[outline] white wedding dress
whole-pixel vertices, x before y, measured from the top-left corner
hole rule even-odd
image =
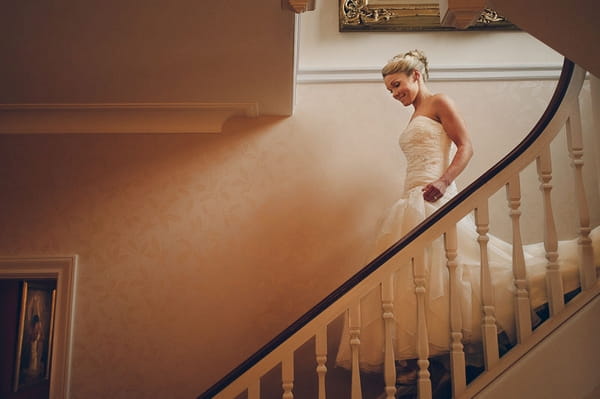
[[[400,146],[407,160],[407,168],[404,195],[387,212],[378,235],[373,255],[379,255],[395,243],[414,227],[443,205],[457,193],[456,185],[452,184],[441,199],[433,203],[423,200],[422,187],[438,179],[449,165],[455,147],[440,123],[425,116],[415,116],[400,136]],[[457,227],[461,306],[465,351],[476,350],[481,340],[480,251],[474,219],[469,215],[460,221]],[[449,349],[449,331],[448,274],[443,240],[440,236],[428,249],[426,255],[427,277],[427,325],[431,356],[447,353]],[[499,332],[504,332],[511,341],[515,342],[514,311],[514,288],[512,266],[512,245],[489,234],[488,255],[494,288],[495,312]],[[398,263],[395,281],[394,300],[394,348],[396,360],[417,358],[416,349],[416,299],[412,265]],[[360,361],[361,369],[368,371],[380,371],[384,360],[384,326],[380,293],[378,289],[361,299]],[[546,303],[545,278],[546,259],[544,247],[541,243],[524,246],[532,309]],[[559,242],[559,263],[563,277],[565,293],[576,289],[579,284],[577,267],[578,261],[577,240]],[[350,368],[352,358],[346,319],[336,360],[341,367]],[[600,258],[600,230],[596,229],[591,233],[594,244],[595,264]],[[388,262],[399,262],[395,257]]]

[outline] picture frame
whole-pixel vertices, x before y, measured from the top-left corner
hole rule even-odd
[[[366,31],[451,31],[458,29],[441,25],[439,3],[434,0],[339,0],[339,32]],[[507,30],[518,30],[519,28],[493,10],[485,8],[477,22],[465,30],[492,30],[496,29]]]
[[[49,379],[52,354],[52,347],[54,332],[54,323],[56,303],[56,287],[47,283],[31,280],[22,282],[21,303],[15,364],[14,393],[40,383]]]

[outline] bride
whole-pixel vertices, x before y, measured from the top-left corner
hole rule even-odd
[[[407,161],[404,195],[391,207],[384,219],[376,241],[374,256],[382,253],[423,220],[442,206],[457,193],[455,180],[468,164],[473,154],[473,147],[464,122],[451,99],[446,94],[433,94],[425,84],[428,77],[428,64],[425,55],[417,49],[394,57],[382,70],[385,85],[394,98],[406,106],[413,106],[414,112],[398,141]],[[465,352],[474,351],[477,360],[478,343],[481,339],[481,308],[479,280],[480,252],[476,227],[468,215],[457,224],[458,244],[458,267]],[[440,355],[449,351],[448,276],[443,240],[439,237],[426,251],[428,306],[427,320],[430,357]],[[493,284],[498,331],[514,343],[514,287],[512,269],[512,245],[489,234],[488,255]],[[394,301],[394,345],[395,359],[399,361],[416,358],[416,300],[412,268],[409,264],[398,264],[395,278]],[[361,299],[360,366],[364,371],[380,371],[384,361],[384,327],[379,290],[375,290]],[[547,263],[543,243],[524,246],[532,309],[547,303],[544,275]],[[559,263],[561,271],[576,277],[565,281],[565,293],[577,289],[577,241],[573,240],[559,242]],[[350,368],[351,358],[350,337],[347,325],[343,331],[336,361],[341,367]],[[600,231],[596,229],[592,233],[596,263],[600,257],[598,248]]]

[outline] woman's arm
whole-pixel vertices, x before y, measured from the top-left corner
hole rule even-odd
[[[441,94],[436,94],[432,100],[433,102],[432,106],[436,115],[450,139],[455,143],[457,150],[450,164],[439,179],[424,187],[423,192],[426,201],[433,202],[439,199],[445,192],[447,188],[462,172],[466,167],[473,155],[473,147],[465,125],[453,102],[448,96]]]

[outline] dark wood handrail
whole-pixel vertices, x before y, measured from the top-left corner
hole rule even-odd
[[[530,132],[512,151],[473,182],[413,229],[391,247],[385,251],[298,319],[283,331],[198,397],[198,399],[210,399],[261,360],[346,293],[371,274],[457,206],[464,200],[474,193],[511,163],[533,144],[553,118],[563,100],[569,85],[574,69],[574,63],[565,58],[560,77],[552,97],[546,109],[539,120]]]

